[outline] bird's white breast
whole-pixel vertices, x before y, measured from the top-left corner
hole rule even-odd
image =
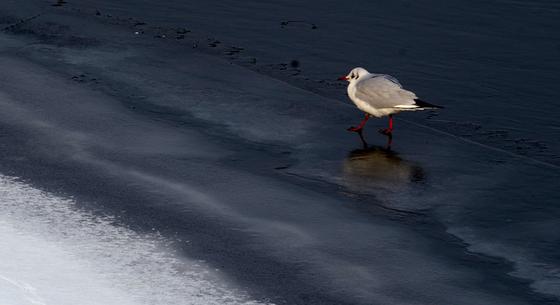
[[[356,96],[356,84],[359,82],[351,82],[347,88],[347,92],[349,97],[357,107],[358,109],[371,115],[375,117],[381,117],[389,115],[395,113],[400,112],[396,109],[392,108],[383,108],[379,109],[372,106],[370,102],[362,100]]]

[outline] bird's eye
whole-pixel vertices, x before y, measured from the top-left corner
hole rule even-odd
[[[355,74],[351,74],[351,78],[353,79],[356,78]]]

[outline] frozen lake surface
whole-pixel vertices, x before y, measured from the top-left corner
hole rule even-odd
[[[148,1],[87,0],[54,6],[46,1],[3,1],[0,5],[0,189],[0,304],[557,304],[560,297],[560,195],[556,192],[560,188],[559,53],[560,5],[550,1],[476,1],[467,3],[355,1],[351,3],[320,1],[167,1],[165,5]],[[391,151],[375,130],[387,121],[372,120],[366,131],[369,148],[345,130],[362,117],[347,101],[344,85],[333,80],[357,65],[394,76],[423,99],[446,107],[443,111],[398,115]]]

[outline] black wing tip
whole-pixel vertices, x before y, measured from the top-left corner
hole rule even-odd
[[[429,103],[419,99],[414,99],[416,105],[422,108],[428,108],[441,109],[445,109],[443,108],[445,107],[432,104]]]

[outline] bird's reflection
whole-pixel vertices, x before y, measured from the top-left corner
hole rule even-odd
[[[357,132],[359,136],[363,146],[364,150],[367,150],[369,146],[365,139],[364,135],[363,134],[363,130],[361,130]],[[391,133],[387,134],[385,134],[387,141],[385,149],[388,150],[392,149],[391,148],[393,137]],[[383,129],[378,132],[383,133]]]
[[[343,165],[343,178],[344,182],[349,189],[361,192],[372,191],[378,189],[385,189],[395,191],[401,190],[414,183],[424,182],[425,176],[423,169],[418,165],[414,164],[399,157],[397,153],[389,148],[385,148],[378,146],[372,146],[352,151],[348,156]]]

